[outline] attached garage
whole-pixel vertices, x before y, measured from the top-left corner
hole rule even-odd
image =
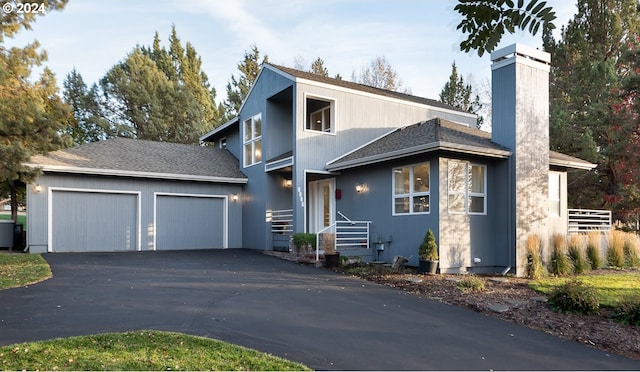
[[[48,229],[50,233],[50,251],[56,252],[113,251],[134,251],[139,249],[139,205],[140,194],[136,192],[119,192],[103,190],[93,190],[50,188],[50,196],[51,206],[49,210],[51,215],[48,220],[51,225]]]
[[[160,142],[115,138],[50,153],[46,156],[34,156],[28,165],[43,169],[43,175],[27,188],[27,245],[31,253],[58,252],[106,252],[242,248],[242,206],[239,200],[247,180],[240,170],[238,160],[226,149]]]
[[[227,200],[226,196],[214,195],[172,194],[155,193],[155,222],[156,230],[155,235],[156,241],[155,246],[157,250],[205,249],[210,248],[227,248]]]

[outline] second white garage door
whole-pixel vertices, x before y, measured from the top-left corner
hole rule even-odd
[[[214,248],[227,248],[227,196],[211,195],[175,194],[155,193],[155,246],[156,250],[209,249]]]

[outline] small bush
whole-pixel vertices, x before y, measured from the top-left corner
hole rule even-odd
[[[581,274],[588,270],[590,267],[589,263],[588,263],[583,250],[583,240],[582,236],[578,235],[572,235],[568,242],[568,246],[567,251],[573,267],[573,272],[576,274]]]
[[[594,314],[598,313],[599,307],[599,299],[595,288],[591,286],[586,285],[582,282],[576,279],[572,279],[559,286],[553,290],[548,301],[549,305],[553,311],[567,313],[571,313]]]
[[[485,280],[474,275],[466,275],[461,281],[457,283],[457,288],[463,292],[467,293],[468,292],[481,292],[485,290]]]
[[[631,325],[640,326],[640,295],[636,295],[622,301],[615,309],[611,317],[616,321],[624,324]]]
[[[586,253],[590,264],[591,269],[595,270],[599,268],[602,264],[600,253],[600,249],[602,242],[602,236],[600,232],[596,231],[592,231],[588,233]]]
[[[625,260],[625,265],[628,267],[640,267],[640,257],[639,255],[640,251],[638,242],[638,238],[635,234],[631,233],[625,233],[623,249]]]
[[[607,248],[606,252],[607,264],[614,267],[620,268],[624,267],[625,262],[624,249],[624,242],[625,240],[623,231],[612,230],[607,238]]]
[[[541,244],[540,239],[536,234],[532,234],[527,237],[526,244],[526,274],[529,279],[537,280],[543,277],[544,273],[544,269],[541,256]]]
[[[571,263],[566,253],[566,241],[564,237],[560,234],[554,234],[552,238],[552,250],[549,265],[549,271],[553,274],[559,276],[565,276],[569,275],[572,271]]]

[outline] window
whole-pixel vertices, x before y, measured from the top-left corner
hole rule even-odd
[[[430,168],[428,163],[421,164],[393,169],[393,215],[429,213],[430,191],[429,185],[430,177]]]
[[[222,138],[219,142],[219,148],[222,149],[226,149],[227,147],[227,138],[225,137],[226,138]]]
[[[257,114],[244,121],[244,135],[243,139],[244,149],[244,166],[246,167],[261,162],[262,151],[261,146],[261,114]]]
[[[449,160],[448,165],[448,212],[455,214],[486,214],[486,166],[473,164],[464,161],[454,160]]]
[[[333,126],[332,109],[333,105],[331,101],[319,100],[320,99],[306,98],[306,105],[307,114],[306,125],[306,129],[316,131],[329,133],[333,132]]]
[[[560,216],[561,210],[560,196],[561,194],[560,188],[561,186],[560,173],[554,172],[549,172],[549,214],[552,216]]]

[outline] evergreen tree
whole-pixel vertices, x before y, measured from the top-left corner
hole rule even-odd
[[[630,43],[638,37],[640,30],[639,2],[635,0],[579,0],[577,6],[578,12],[562,31],[560,41],[555,41],[547,29],[543,38],[545,50],[552,54],[552,63],[550,77],[550,136],[552,149],[591,161],[598,165],[595,172],[569,173],[569,205],[586,208],[613,208],[615,218],[628,220],[628,213],[624,211],[639,200],[633,195],[638,187],[638,175],[637,141],[638,119],[622,109],[624,100],[621,96],[625,79],[629,79],[629,63],[622,58]]]
[[[324,61],[319,57],[312,63],[311,68],[311,73],[322,76],[326,77],[330,76],[329,75],[328,69],[324,66]]]
[[[66,138],[60,135],[69,117],[68,107],[60,100],[54,74],[46,67],[39,77],[32,76],[32,70],[42,65],[46,58],[45,52],[39,50],[39,45],[36,41],[22,48],[15,47],[8,49],[0,45],[0,160],[0,194],[8,194],[11,199],[11,209],[12,219],[17,219],[18,194],[25,184],[31,182],[39,175],[40,171],[23,165],[35,154],[46,154],[67,144]],[[28,29],[38,13],[28,13],[19,15],[15,12],[5,12],[0,17],[0,42],[16,34],[23,27]],[[50,9],[61,10],[67,1],[35,1],[39,4],[43,3]]]
[[[109,135],[133,137],[144,139],[185,143],[197,143],[200,136],[221,123],[220,107],[215,104],[215,90],[210,87],[207,75],[201,70],[202,62],[192,44],[187,42],[183,47],[174,25],[171,32],[168,49],[161,46],[157,31],[151,47],[136,47],[125,59],[110,70],[100,82],[100,87],[105,98],[102,102],[105,106],[106,116],[110,123]]]
[[[479,96],[477,94],[472,102],[471,100],[472,94],[472,88],[471,84],[466,84],[462,76],[458,75],[457,68],[454,60],[452,67],[452,72],[449,79],[445,84],[439,96],[441,102],[471,113],[477,114],[482,107]],[[478,130],[483,125],[483,118],[478,114],[477,125]]]
[[[257,77],[262,63],[268,63],[268,57],[266,54],[260,63],[260,53],[257,46],[253,44],[249,52],[245,51],[243,61],[236,65],[241,75],[237,78],[232,75],[227,85],[227,98],[224,104],[225,110],[225,118],[228,120],[238,115],[240,107],[247,96]]]
[[[64,102],[70,106],[73,115],[65,132],[71,136],[75,145],[102,140],[106,138],[108,125],[101,112],[98,87],[94,84],[89,90],[80,73],[73,69],[67,76],[63,84],[63,96]]]

